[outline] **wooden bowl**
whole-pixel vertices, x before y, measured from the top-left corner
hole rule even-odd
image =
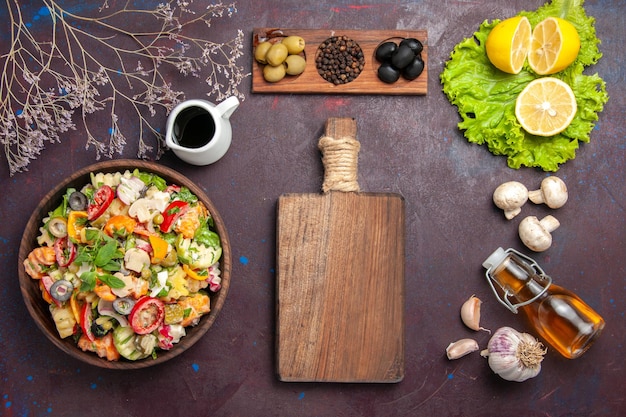
[[[21,241],[18,258],[18,272],[21,291],[28,311],[40,329],[53,344],[71,356],[89,364],[104,368],[115,369],[137,369],[156,365],[176,357],[198,341],[214,323],[218,314],[223,307],[229,289],[231,268],[231,254],[229,238],[223,221],[216,208],[200,187],[184,176],[169,168],[151,162],[136,160],[112,160],[95,164],[81,169],[59,184],[42,199],[28,221]],[[136,361],[129,361],[122,358],[118,361],[111,361],[98,357],[95,353],[82,351],[71,337],[60,339],[47,305],[43,299],[37,281],[31,278],[24,270],[23,261],[37,245],[37,237],[44,217],[59,205],[67,187],[79,188],[90,181],[90,172],[115,172],[136,169],[146,172],[154,173],[165,179],[168,184],[176,184],[186,186],[204,203],[214,219],[215,229],[221,239],[223,253],[220,260],[221,278],[221,289],[216,293],[211,294],[211,312],[202,317],[198,325],[186,328],[187,335],[169,351],[159,351],[156,359],[148,358]]]

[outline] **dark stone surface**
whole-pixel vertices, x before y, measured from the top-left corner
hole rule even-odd
[[[517,180],[534,189],[547,174],[533,169],[510,170],[502,157],[495,157],[483,147],[469,144],[456,127],[459,117],[440,89],[439,75],[454,45],[472,34],[485,19],[506,18],[522,10],[537,9],[543,1],[460,1],[374,2],[322,1],[307,3],[286,0],[237,2],[238,13],[230,20],[215,20],[211,30],[250,33],[253,27],[281,27],[379,29],[392,28],[428,29],[429,38],[429,93],[426,97],[251,95],[249,77],[243,82],[244,101],[232,117],[234,136],[232,147],[222,160],[208,167],[190,167],[169,153],[159,161],[196,181],[209,195],[226,221],[233,248],[233,274],[229,297],[213,328],[193,348],[161,366],[129,372],[102,370],[76,361],[55,348],[36,327],[23,304],[17,278],[17,253],[23,227],[40,198],[71,171],[95,162],[93,150],[84,150],[84,131],[70,131],[60,144],[50,144],[25,173],[9,176],[5,160],[0,166],[2,221],[0,227],[0,348],[1,416],[145,416],[158,414],[168,416],[491,416],[502,415],[551,416],[624,416],[623,372],[626,237],[624,168],[625,164],[624,2],[599,0],[584,2],[588,15],[594,16],[604,58],[587,73],[598,73],[606,82],[610,98],[591,136],[591,142],[580,147],[575,158],[557,172],[569,187],[570,201],[555,213],[541,206],[525,205],[524,214],[542,216],[552,213],[561,221],[551,249],[534,257],[559,284],[577,293],[604,316],[607,326],[599,341],[581,358],[570,362],[551,350],[538,377],[521,384],[506,382],[492,373],[484,359],[475,354],[453,362],[445,358],[445,347],[454,340],[473,336],[484,348],[490,335],[470,331],[460,322],[459,309],[464,300],[474,293],[483,300],[482,325],[492,329],[507,325],[529,332],[522,321],[495,301],[484,278],[481,262],[498,246],[524,249],[517,236],[517,221],[507,222],[491,201],[492,190],[503,181]],[[359,182],[363,191],[400,193],[406,198],[406,377],[400,384],[376,385],[280,383],[274,375],[274,289],[276,202],[279,194],[320,191],[323,170],[316,145],[327,117],[356,117],[361,144]],[[204,97],[204,88],[185,80],[187,97]],[[250,41],[247,37],[244,64],[250,66]],[[134,158],[135,152],[130,144],[120,157]],[[0,51],[7,49],[8,36],[0,37]]]

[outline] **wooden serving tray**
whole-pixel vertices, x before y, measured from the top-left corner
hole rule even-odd
[[[325,29],[296,29],[254,28],[253,33],[253,51],[259,40],[267,37],[268,33],[277,33],[282,32],[283,36],[295,35],[300,36],[305,40],[306,44],[304,53],[307,61],[304,73],[298,76],[287,76],[282,80],[276,83],[270,83],[265,81],[262,74],[263,66],[252,59],[252,93],[326,94],[366,94],[389,95],[427,95],[428,58],[427,34],[426,30],[347,30]],[[318,73],[316,66],[315,59],[318,48],[321,43],[332,36],[346,36],[357,42],[363,51],[365,59],[364,69],[356,79],[346,84],[335,85],[323,79]],[[378,79],[377,70],[380,64],[374,57],[375,50],[380,43],[390,40],[398,43],[404,38],[416,38],[423,43],[424,48],[421,54],[425,64],[423,72],[417,79],[410,81],[401,78],[393,84],[384,83]]]

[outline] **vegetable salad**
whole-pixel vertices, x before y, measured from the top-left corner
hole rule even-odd
[[[169,350],[186,335],[185,327],[197,325],[201,317],[211,310],[209,293],[219,291],[221,287],[219,260],[222,254],[221,240],[214,230],[213,219],[204,204],[186,187],[170,184],[157,175],[136,170],[113,173],[91,173],[91,182],[79,189],[67,188],[60,205],[45,218],[38,237],[38,245],[24,261],[24,267],[29,276],[38,281],[42,296],[48,304],[60,338],[72,337],[80,348],[112,361],[124,358],[131,361],[156,356],[159,350]]]

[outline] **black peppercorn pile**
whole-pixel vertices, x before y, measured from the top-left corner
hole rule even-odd
[[[324,41],[319,47],[316,57],[316,66],[319,74],[327,81],[337,85],[348,83],[356,79],[363,69],[365,60],[361,47],[353,40],[345,36],[333,36]]]

